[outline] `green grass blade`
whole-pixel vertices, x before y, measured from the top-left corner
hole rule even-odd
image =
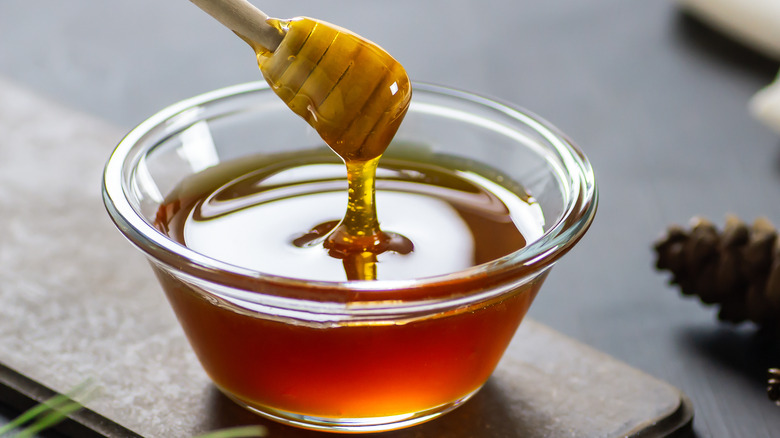
[[[29,409],[6,425],[0,427],[0,436],[16,431],[26,425],[24,429],[18,431],[14,438],[32,438],[38,433],[59,423],[64,420],[71,414],[83,408],[83,404],[72,399],[81,395],[88,397],[94,388],[90,388],[91,381],[87,380],[67,393],[57,395]],[[195,438],[242,438],[265,437],[268,430],[262,426],[256,425],[254,426],[245,426],[223,429],[207,433]]]
[[[70,414],[83,408],[82,404],[71,400],[70,402],[60,406],[35,421],[32,425],[20,431],[15,438],[32,438],[38,433],[61,422]]]
[[[44,402],[33,407],[23,413],[4,426],[0,428],[0,436],[5,434],[20,427],[26,423],[32,420],[36,417],[52,409],[54,409],[70,400],[69,396],[63,395],[58,395],[49,399]]]
[[[52,426],[62,421],[70,414],[82,408],[82,404],[71,399],[82,394],[90,395],[94,388],[90,388],[93,382],[89,379],[81,383],[65,394],[58,394],[43,402],[31,408],[4,426],[0,428],[0,436],[1,436],[18,429],[28,423],[33,422],[28,427],[18,433],[15,437],[29,437],[40,431]],[[33,432],[26,432],[29,430]]]

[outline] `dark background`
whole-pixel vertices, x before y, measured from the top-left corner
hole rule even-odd
[[[684,299],[653,266],[652,243],[670,223],[685,223],[694,215],[704,215],[720,225],[728,212],[750,221],[763,215],[780,225],[780,137],[751,118],[746,107],[751,96],[774,79],[780,65],[749,50],[685,14],[671,1],[582,0],[518,1],[421,0],[316,2],[286,1],[253,2],[270,15],[280,17],[307,15],[339,24],[381,44],[405,66],[412,79],[465,89],[523,106],[552,122],[579,144],[593,162],[600,190],[600,208],[593,226],[581,243],[555,268],[529,316],[682,389],[693,400],[697,437],[780,437],[780,409],[765,397],[766,368],[780,365],[780,349],[749,326],[735,327],[716,322],[716,309],[704,307],[696,299]],[[251,51],[231,33],[187,1],[3,0],[0,4],[0,75],[53,99],[128,129],[168,104],[218,87],[261,79]],[[106,144],[106,157],[114,146]]]

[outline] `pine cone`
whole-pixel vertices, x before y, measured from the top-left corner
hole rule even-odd
[[[780,406],[780,369],[774,368],[768,369],[769,377],[767,389],[767,394],[770,400],[774,401],[778,405]]]
[[[657,256],[656,268],[663,270],[669,270],[672,274],[671,284],[678,284],[684,295],[697,295],[705,304],[716,304],[720,306],[719,319],[734,323],[740,323],[749,320],[762,327],[777,329],[780,325],[780,252],[778,235],[771,223],[766,218],[759,218],[750,227],[734,216],[728,216],[724,228],[721,232],[710,222],[702,218],[692,218],[690,231],[677,226],[671,226],[666,233],[654,246]]]

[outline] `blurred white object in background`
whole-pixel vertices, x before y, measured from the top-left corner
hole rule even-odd
[[[680,5],[694,15],[743,43],[764,54],[780,61],[780,0],[679,0]],[[775,130],[780,134],[780,75],[774,83],[758,92],[751,100],[749,106],[752,114],[757,118]]]
[[[722,30],[743,43],[780,61],[780,0],[679,0],[680,4],[687,10],[704,21]]]
[[[758,92],[750,101],[750,110],[754,116],[772,128],[780,134],[780,75],[772,84]]]

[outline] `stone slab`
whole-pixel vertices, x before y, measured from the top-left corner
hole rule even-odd
[[[81,423],[105,436],[187,437],[222,427],[255,423],[267,425],[271,437],[315,437],[323,434],[276,425],[244,411],[220,394],[202,371],[142,256],[115,230],[103,208],[99,188],[103,164],[123,133],[120,129],[47,100],[0,78],[0,360],[4,367],[0,382],[9,404],[15,399],[7,393],[33,391],[37,385],[62,393],[90,377],[101,387],[98,396],[84,402],[90,413]],[[470,402],[442,418],[414,428],[373,436],[400,438],[440,436],[455,437],[586,437],[663,436],[688,430],[693,414],[686,397],[677,389],[533,321],[524,322],[493,377]],[[99,429],[97,422],[118,426]]]

